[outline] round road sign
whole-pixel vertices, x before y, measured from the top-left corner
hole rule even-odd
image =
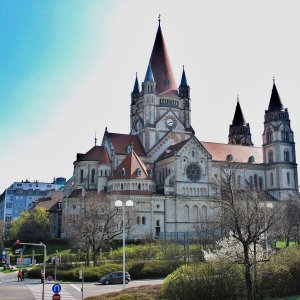
[[[56,294],[58,294],[61,290],[61,285],[59,284],[54,284],[52,287],[52,292]]]
[[[52,296],[52,300],[60,300],[61,298],[60,294],[56,293]]]

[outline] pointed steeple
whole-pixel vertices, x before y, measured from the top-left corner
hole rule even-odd
[[[184,67],[183,65],[183,70],[181,80],[180,86],[184,86],[184,87],[188,86],[185,72]]]
[[[153,73],[152,71],[151,62],[149,62],[147,70],[145,77],[144,82],[150,81],[154,81]]]
[[[140,92],[139,88],[139,84],[137,74],[136,72],[136,77],[133,90],[134,93],[139,93]]]
[[[275,79],[273,77],[273,86],[270,100],[269,104],[268,111],[279,111],[284,110],[284,107],[279,96],[275,83]]]
[[[246,122],[240,105],[239,100],[238,98],[237,103],[234,116],[232,123],[232,126],[241,126],[246,125]]]
[[[232,123],[229,128],[228,143],[229,144],[235,144],[249,146],[253,146],[253,144],[251,138],[251,133],[249,123],[246,123],[240,104],[239,99],[239,95],[237,98],[237,103],[234,116]]]
[[[168,54],[165,42],[163,36],[160,24],[161,21],[159,17],[159,24],[155,40],[150,59],[150,61],[156,83],[156,89],[158,93],[162,93],[174,95],[178,95],[177,90],[177,86],[171,65]]]

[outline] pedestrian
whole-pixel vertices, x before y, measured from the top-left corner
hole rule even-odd
[[[41,271],[41,283],[44,283],[44,273],[45,272]]]
[[[21,276],[23,282],[24,280],[25,274],[24,270],[21,270],[21,274],[22,278]]]
[[[22,270],[19,270],[17,274],[18,280],[18,281],[22,280]]]

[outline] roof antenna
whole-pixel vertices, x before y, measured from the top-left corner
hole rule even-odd
[[[95,130],[95,132],[95,147],[97,143],[96,132]]]
[[[161,17],[160,13],[158,17],[159,26],[160,28]]]

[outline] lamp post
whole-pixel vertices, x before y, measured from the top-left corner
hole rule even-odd
[[[116,200],[115,202],[115,206],[118,208],[122,208],[122,219],[123,227],[122,225],[123,237],[123,289],[125,289],[125,208],[127,207],[131,207],[133,206],[133,202],[131,200],[127,200],[125,204],[120,200]]]

